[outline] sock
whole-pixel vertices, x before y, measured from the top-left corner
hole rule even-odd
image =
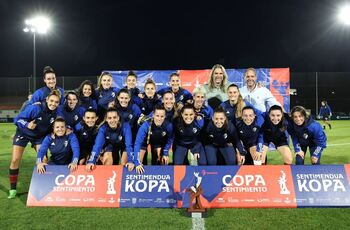
[[[19,172],[19,168],[15,169],[9,169],[9,177],[11,190],[16,190],[18,177]]]

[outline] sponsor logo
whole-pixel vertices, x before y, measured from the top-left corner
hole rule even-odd
[[[285,172],[283,170],[279,171],[281,172],[281,175],[278,181],[280,186],[280,194],[285,195],[289,195],[290,193],[290,192],[287,187],[287,183],[286,185],[287,180]]]
[[[160,192],[168,192],[170,191],[169,187],[168,182],[171,178],[170,175],[127,175],[126,178],[124,191],[127,192]]]
[[[298,174],[296,175],[298,190],[300,192],[326,192],[330,191],[335,192],[346,192],[346,189],[344,184],[343,183],[344,178],[342,174]]]

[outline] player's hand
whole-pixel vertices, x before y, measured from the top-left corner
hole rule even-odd
[[[40,174],[44,174],[46,170],[45,169],[45,165],[46,167],[47,163],[40,162],[42,163],[38,163],[37,166],[37,172]]]
[[[137,166],[136,167],[136,172],[139,174],[143,174],[145,172],[144,168],[142,164],[141,164]]]
[[[68,128],[66,130],[66,135],[68,135],[72,133],[74,131],[72,129]]]
[[[163,154],[162,159],[162,164],[167,165],[169,164],[169,157],[168,156],[164,156]]]
[[[243,165],[245,162],[245,156],[241,155],[237,158],[238,165]]]
[[[198,153],[194,153],[196,154],[192,154],[194,155],[194,159],[198,161],[199,157],[200,159],[200,154]]]
[[[298,155],[302,158],[304,159],[305,155],[306,154],[302,151],[300,151],[295,154]]]
[[[70,170],[70,172],[74,172],[77,168],[78,167],[76,163],[70,163],[68,166],[68,167]]]
[[[314,156],[312,156],[311,159],[312,164],[316,164],[318,160],[318,157]]]
[[[37,124],[36,125],[35,120],[31,120],[33,121],[29,122],[27,128],[31,130],[34,130],[36,128]]]
[[[135,165],[133,163],[129,162],[125,164],[125,167],[129,168],[128,169],[128,171],[132,171],[134,169]]]
[[[95,169],[95,164],[89,163],[87,164],[86,165],[85,170],[88,172],[90,172]]]
[[[138,96],[139,98],[143,99],[144,97],[145,96],[141,93],[139,93]]]
[[[180,110],[181,110],[184,105],[182,105],[184,104],[180,102],[178,103],[177,104],[177,109]]]

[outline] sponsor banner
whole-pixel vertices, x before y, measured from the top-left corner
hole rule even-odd
[[[189,207],[190,193],[191,187],[195,185],[196,178],[195,174],[198,173],[201,178],[202,189],[201,202],[204,208],[210,208],[245,207],[296,207],[293,180],[292,180],[289,166],[270,166],[266,167],[248,166],[241,167],[237,166],[199,166],[197,167],[182,167],[178,174],[178,167],[175,171],[176,175],[176,180],[175,184],[180,183],[180,189],[178,190],[179,198],[179,207]]]
[[[350,200],[349,179],[348,180],[349,173],[349,165],[328,165],[316,166],[311,165],[307,166],[291,166],[295,188],[296,200],[298,207],[315,207],[320,206],[324,207],[330,206],[328,207],[350,206]]]
[[[169,80],[170,74],[176,72],[180,74],[182,87],[192,92],[195,87],[200,87],[208,82],[208,80],[210,73],[210,69],[203,70],[138,70],[134,71],[138,78],[137,86],[142,92],[147,78],[152,78],[156,83],[158,90],[163,88],[169,86]],[[266,86],[283,106],[286,112],[289,112],[290,108],[290,93],[289,95],[290,85],[289,81],[290,77],[290,72],[289,68],[257,68],[257,80]],[[228,77],[228,81],[236,84],[240,87],[244,87],[244,73],[247,69],[226,69]],[[125,87],[126,77],[129,71],[109,71],[113,76],[113,86],[120,88]]]
[[[120,203],[120,207],[160,207],[164,208],[169,207],[177,207],[176,202],[177,199],[174,190],[174,167],[154,166],[144,166],[145,170],[145,174],[138,174],[134,171],[130,172],[124,167],[122,181]]]
[[[67,166],[59,166],[47,165],[45,174],[38,174],[35,166],[33,173],[28,195],[27,204],[29,206],[66,206],[89,207],[119,207],[118,201],[120,197],[120,192],[122,172],[122,166],[98,166],[95,170],[90,173],[86,172],[84,166],[79,166],[75,172],[70,173]]]
[[[67,166],[58,166],[48,165],[45,174],[38,174],[34,168],[27,201],[27,206],[64,206],[87,207],[139,207],[186,208],[190,206],[190,201],[194,193],[199,194],[201,204],[206,208],[251,207],[321,207],[350,206],[350,194],[349,189],[350,179],[350,165],[295,166],[274,165],[268,166],[145,166],[145,173],[141,175],[136,174],[135,171],[128,172],[126,168],[121,166],[97,166],[95,170],[90,173],[85,171],[85,166],[79,166],[77,171],[70,173]]]

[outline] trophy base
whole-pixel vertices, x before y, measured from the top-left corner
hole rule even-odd
[[[207,214],[207,210],[205,209],[187,209],[186,216],[193,218],[206,218],[208,213]]]

